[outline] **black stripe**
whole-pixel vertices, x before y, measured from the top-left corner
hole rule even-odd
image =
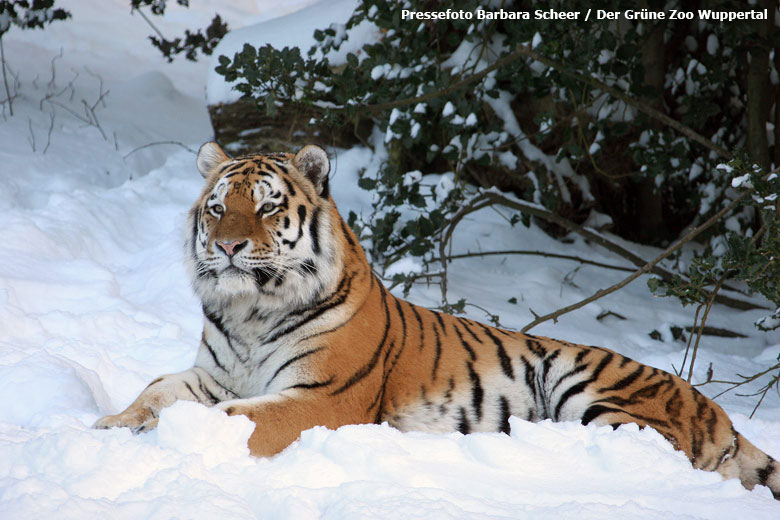
[[[679,388],[676,388],[673,394],[667,401],[665,405],[665,412],[672,422],[678,425],[679,428],[680,423],[675,419],[679,418],[681,410],[683,406],[683,402],[681,397]]]
[[[274,164],[279,170],[285,174],[289,174],[289,171],[285,164],[278,162],[275,161]],[[294,195],[294,189],[292,194],[290,195]]]
[[[435,351],[432,371],[431,376],[431,381],[435,380],[442,351],[442,346],[439,329],[438,330],[436,322],[432,322],[432,328],[434,333],[435,341]]]
[[[208,321],[212,323],[225,338],[230,349],[242,363],[246,362],[248,360],[248,356],[243,358],[235,348],[232,343],[230,336],[219,316],[207,310],[205,305],[202,307],[204,315]]]
[[[292,240],[282,239],[282,244],[289,246],[290,249],[294,249],[299,241],[303,235],[303,231],[304,221],[306,217],[306,207],[303,205],[299,205],[297,211],[299,219],[298,228],[298,232],[296,238]]]
[[[206,348],[214,361],[217,367],[218,367],[224,371],[227,372],[227,371],[223,364],[219,360],[212,346],[202,337],[202,343]]]
[[[196,394],[190,384],[186,381],[184,381],[184,383],[187,389],[196,399],[196,401],[200,403],[201,402],[201,398]]]
[[[539,357],[544,357],[547,353],[546,349],[544,348],[538,340],[527,337],[525,341],[527,348],[533,353]]]
[[[434,316],[438,322],[441,328],[443,334],[446,334],[446,328],[442,318],[441,313],[429,310]]]
[[[717,415],[714,409],[710,407],[710,415],[706,422],[705,422],[707,430],[708,436],[708,440],[714,443],[715,428],[717,424],[718,420]]]
[[[322,188],[321,194],[320,194],[323,199],[327,199],[329,196],[329,178],[326,174],[322,180]]]
[[[664,433],[660,431],[660,429],[669,427],[669,423],[664,420],[642,415],[626,411],[626,413],[636,420],[645,422],[646,423],[657,430],[664,435]],[[641,424],[639,428],[644,428]]]
[[[559,418],[561,409],[568,400],[575,395],[583,392],[586,387],[593,381],[591,380],[586,380],[578,383],[568,388],[562,395],[557,404],[555,408],[554,413],[553,419],[557,421]]]
[[[594,370],[591,376],[591,381],[596,381],[598,377],[599,377],[601,373],[612,360],[614,358],[614,354],[607,352]]]
[[[589,366],[585,365],[579,365],[565,374],[560,377],[551,390],[549,394],[553,394],[562,383],[567,379],[587,370]]]
[[[239,398],[238,394],[233,391],[222,384],[218,381],[216,379],[212,378],[213,382],[227,393],[231,395],[235,398]]]
[[[333,378],[331,378],[323,382],[303,383],[299,383],[286,388],[284,390],[295,389],[312,389],[324,387],[329,385],[333,382]]]
[[[459,317],[458,322],[463,325],[464,329],[467,331],[474,341],[478,344],[482,344],[483,342],[481,338],[476,335],[469,325],[470,321]]]
[[[203,394],[207,396],[210,400],[212,405],[217,403],[220,401],[205,385],[200,375],[196,372],[194,372],[199,384],[199,388]]]
[[[343,234],[348,243],[353,250],[356,248],[356,244],[347,228],[347,225],[343,219],[340,219],[340,223],[342,231]]]
[[[163,381],[165,378],[161,376],[155,379],[146,386],[146,388],[148,388],[158,383]]]
[[[402,330],[401,348],[402,350],[406,343],[406,339],[407,329],[406,320],[401,304],[401,300],[388,293],[390,298],[392,298],[395,302],[396,309],[398,313],[401,320]],[[385,290],[383,286],[381,290]]]
[[[622,410],[615,408],[608,407],[600,404],[596,404],[589,407],[582,416],[581,420],[581,424],[586,425],[601,415],[607,413],[618,412],[622,412]]]
[[[319,225],[319,219],[321,208],[317,207],[314,211],[312,218],[309,225],[309,230],[312,242],[312,249],[315,255],[319,255],[321,250],[320,247],[320,243],[318,231]]]
[[[303,342],[310,339],[327,334],[331,333],[345,326],[356,316],[363,310],[358,307],[351,313],[349,317],[337,325],[331,328],[313,333],[301,339],[299,342]]]
[[[352,280],[360,273],[356,271],[349,273],[343,273],[336,288],[326,296],[319,300],[313,303],[289,312],[281,321],[276,324],[275,328],[280,326],[283,322],[288,320],[292,316],[300,316],[315,309],[331,300],[343,291],[349,291]]]
[[[476,360],[476,355],[474,351],[471,347],[465,340],[462,333],[459,329],[457,325],[459,321],[457,320],[453,320],[452,324],[455,332],[460,342],[462,347],[467,351],[471,360]]]
[[[535,401],[536,395],[536,387],[534,382],[535,376],[535,371],[533,367],[530,363],[525,357],[521,355],[520,359],[524,367],[525,375],[525,382],[531,392]]]
[[[582,381],[570,387],[564,392],[556,405],[553,418],[557,421],[560,416],[560,412],[565,403],[573,396],[582,392],[590,384],[597,381],[600,374],[612,360],[615,356],[611,353],[607,353],[591,374],[590,378],[584,381]]]
[[[547,380],[549,372],[552,366],[553,361],[560,355],[561,350],[556,350],[544,358],[543,362],[542,371],[542,384],[546,387]]]
[[[635,371],[630,374],[619,380],[609,387],[599,389],[598,392],[602,393],[619,390],[623,389],[629,386],[634,382],[640,377],[644,370],[644,366],[640,364]]]
[[[350,273],[343,276],[339,285],[335,290],[324,299],[313,305],[300,310],[289,313],[276,327],[282,326],[280,325],[292,316],[309,313],[301,319],[279,331],[265,340],[266,344],[277,340],[320,316],[324,313],[342,304],[347,300],[355,273]]]
[[[271,382],[286,368],[297,361],[315,353],[323,349],[325,347],[317,347],[294,356],[279,366],[273,375],[269,380],[266,385],[266,389],[270,386]]]
[[[469,376],[472,386],[472,408],[473,406],[477,418],[477,422],[481,421],[482,415],[482,404],[484,396],[484,391],[481,385],[480,377],[479,376],[474,369],[473,363],[469,362],[467,365]]]
[[[491,329],[483,324],[479,323],[478,324],[484,332],[491,340],[496,345],[497,353],[503,373],[512,380],[515,380],[515,377],[511,361],[502,342],[492,333]]]
[[[768,460],[767,465],[757,471],[756,474],[759,484],[766,485],[767,481],[769,477],[774,471],[774,460],[771,456],[767,456]]]
[[[396,298],[388,292],[387,296],[395,300],[395,304],[402,324],[402,339],[397,345],[395,341],[391,342],[385,354],[384,365],[385,369],[384,371],[380,388],[372,402],[366,410],[369,411],[379,404],[377,416],[382,416],[382,404],[387,382],[392,372],[406,345],[406,320],[402,310],[401,304],[402,300]],[[392,360],[388,362],[391,353],[396,344],[398,348]],[[384,287],[380,287],[381,291],[386,291]]]
[[[457,428],[458,431],[463,434],[469,434],[471,431],[471,427],[467,417],[465,408],[460,406],[459,412],[460,412],[458,425]]]
[[[345,391],[364,378],[374,369],[377,364],[383,349],[387,341],[390,328],[390,314],[385,291],[380,291],[382,305],[384,309],[385,321],[385,326],[383,335],[376,348],[370,360],[364,365],[352,374],[352,375],[342,386],[331,392],[331,395],[337,395]]]
[[[291,182],[284,176],[280,176],[281,179],[285,184],[288,190],[290,196],[293,197],[297,194]]]
[[[425,344],[424,331],[424,327],[422,319],[415,305],[405,302],[410,308],[418,324],[420,330],[419,337],[419,351],[423,350]]]
[[[201,215],[201,209],[199,208],[195,208],[193,221],[192,238],[192,250],[191,254],[193,259],[197,259],[196,249],[196,245],[198,238],[198,232]],[[200,268],[198,271],[200,272]]]
[[[510,429],[509,420],[511,414],[510,412],[509,403],[506,397],[502,395],[499,398],[500,418],[499,421],[499,431],[508,434],[510,433]]]

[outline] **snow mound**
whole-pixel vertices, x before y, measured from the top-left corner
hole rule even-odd
[[[222,463],[233,461],[237,459],[246,459],[249,454],[247,442],[256,425],[244,416],[229,416],[219,409],[207,407],[197,403],[185,401],[180,401],[161,411],[156,432],[158,446],[175,450],[183,454],[201,454],[205,465],[210,468]]]

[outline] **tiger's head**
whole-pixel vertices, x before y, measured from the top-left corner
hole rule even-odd
[[[338,252],[328,239],[332,218],[339,218],[328,192],[329,161],[326,152],[317,145],[304,146],[297,154],[284,153],[258,154],[231,158],[213,141],[201,146],[196,165],[206,181],[203,192],[190,211],[187,247],[188,264],[196,292],[204,299],[255,297],[271,305],[299,304],[314,298],[337,278],[341,270]]]

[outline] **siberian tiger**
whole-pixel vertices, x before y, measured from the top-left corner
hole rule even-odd
[[[196,163],[206,182],[202,194],[189,213],[186,258],[194,289],[202,302],[204,326],[195,364],[190,370],[156,378],[124,412],[97,420],[96,428],[128,427],[137,433],[156,427],[159,411],[181,398],[219,407],[229,415],[244,414],[257,425],[248,442],[252,455],[274,455],[296,440],[301,432],[318,424],[334,429],[347,424],[384,422],[405,431],[449,432],[508,431],[510,414],[532,422],[547,419],[616,426],[631,422],[652,427],[688,456],[694,467],[718,472],[726,478],[738,477],[747,489],[764,484],[780,499],[780,464],[737,433],[723,410],[682,379],[658,369],[646,366],[607,349],[508,331],[422,308],[393,296],[374,275],[357,239],[340,215],[328,189],[329,161],[324,149],[310,144],[295,154],[257,154],[230,159],[215,142],[202,145]]]

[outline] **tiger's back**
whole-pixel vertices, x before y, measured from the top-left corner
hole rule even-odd
[[[718,471],[725,477],[738,477],[747,489],[762,483],[780,497],[780,465],[737,433],[721,408],[678,377],[638,363],[610,350],[502,330],[469,320],[424,309],[393,296],[374,275],[357,238],[341,217],[328,191],[329,162],[323,149],[307,145],[297,154],[256,155],[231,159],[214,143],[205,144],[198,155],[198,166],[207,184],[190,212],[187,260],[194,287],[203,304],[204,328],[194,368],[155,379],[125,411],[99,420],[95,427],[128,426],[139,432],[156,426],[158,411],[179,399],[193,400],[249,417],[257,425],[248,443],[254,455],[270,455],[283,450],[306,428],[386,421],[400,429],[439,432],[508,431],[510,415],[531,421],[548,419],[616,426],[631,422],[654,428],[687,455],[696,468]]]

